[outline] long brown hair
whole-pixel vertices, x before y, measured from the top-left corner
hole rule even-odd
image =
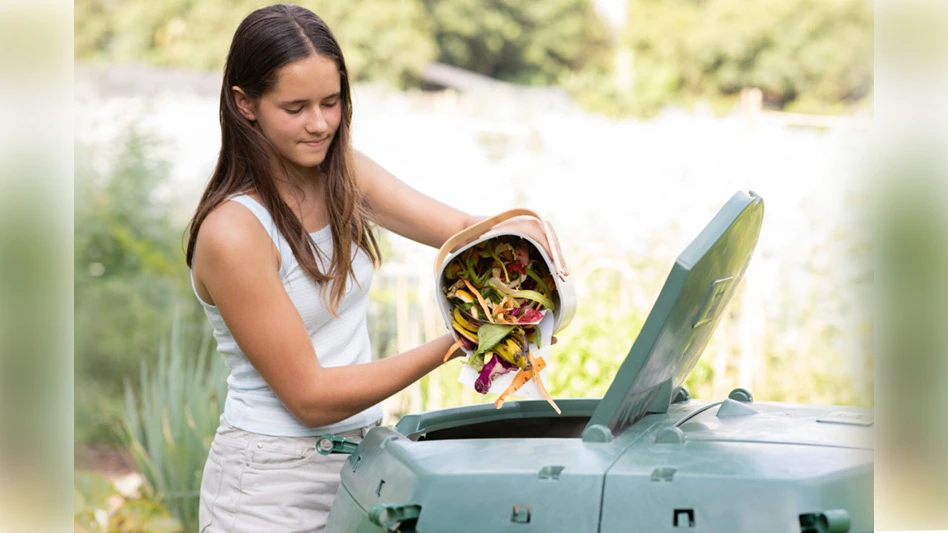
[[[354,256],[353,243],[368,254],[376,268],[381,264],[381,255],[371,224],[374,218],[355,182],[350,139],[352,109],[349,79],[341,49],[325,22],[309,10],[296,5],[274,5],[254,11],[243,20],[235,32],[225,65],[220,100],[220,118],[222,141],[218,162],[189,225],[186,263],[192,267],[195,244],[201,224],[209,213],[233,194],[253,189],[258,193],[300,265],[323,289],[323,297],[334,316],[346,289],[349,276],[355,278],[352,262]],[[335,62],[340,74],[342,118],[326,157],[319,167],[326,183],[326,199],[333,244],[332,260],[327,272],[322,272],[315,258],[318,249],[301,222],[279,194],[272,175],[274,168],[280,168],[288,178],[289,170],[276,150],[260,131],[239,113],[232,91],[233,86],[239,87],[251,98],[258,98],[274,86],[278,68],[316,53]],[[327,282],[331,289],[327,299]]]

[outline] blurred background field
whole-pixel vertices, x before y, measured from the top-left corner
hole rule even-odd
[[[872,104],[872,3],[859,0],[677,0],[586,1],[362,0],[304,2],[334,28],[354,76],[354,145],[415,188],[468,212],[487,215],[514,206],[534,208],[555,224],[580,296],[577,317],[552,350],[549,392],[560,397],[602,396],[637,334],[675,258],[736,189],[752,189],[767,203],[763,231],[746,279],[687,386],[694,397],[719,399],[735,386],[749,388],[755,399],[872,406],[872,323],[867,304],[872,278],[864,182]],[[234,28],[260,2],[78,0],[76,4],[75,426],[77,466],[117,479],[131,468],[144,474],[147,484],[122,496],[105,489],[76,510],[81,527],[130,531],[151,519],[169,530],[192,521],[200,469],[222,400],[224,371],[207,339],[206,320],[192,293],[182,251],[182,232],[216,160],[221,135],[217,121],[221,68]],[[443,333],[430,273],[435,251],[382,231],[385,259],[372,287],[369,323],[376,357],[389,357]],[[385,403],[387,424],[408,413],[485,401],[457,383],[458,363],[445,366]]]

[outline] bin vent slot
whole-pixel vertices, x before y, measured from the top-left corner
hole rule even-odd
[[[353,460],[352,472],[356,472],[360,465],[361,461],[361,455],[357,455],[359,456],[356,456],[354,462]]]
[[[651,481],[656,482],[669,482],[673,481],[674,474],[677,472],[676,468],[670,467],[658,467],[653,470],[651,474]]]
[[[512,511],[511,522],[518,523],[529,523],[531,518],[531,507],[527,505],[514,505]]]
[[[380,480],[380,481],[375,492],[376,496],[381,496],[381,492],[382,488],[385,483],[385,481],[384,480]]]
[[[558,480],[560,476],[560,473],[564,470],[564,466],[556,465],[546,466],[541,469],[539,473],[539,479],[544,480]]]
[[[691,528],[695,527],[694,509],[675,509],[673,517],[673,526],[676,528]]]

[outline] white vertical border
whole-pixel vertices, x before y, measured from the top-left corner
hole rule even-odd
[[[73,527],[73,382],[73,199],[73,109],[74,5],[66,0],[0,0],[0,27],[6,28],[0,38],[0,204],[17,215],[2,217],[1,237],[19,236],[21,240],[5,239],[5,252],[31,259],[25,274],[21,265],[11,271],[0,268],[0,284],[18,289],[16,298],[0,303],[0,320],[25,328],[36,342],[4,345],[13,353],[0,353],[2,371],[26,371],[30,389],[12,404],[0,405],[0,412],[28,417],[24,436],[0,426],[6,445],[0,467],[0,531],[70,531]],[[18,375],[0,376],[5,383],[17,383]],[[41,449],[25,448],[23,443],[43,442]],[[0,267],[14,264],[10,257],[0,257]],[[23,240],[36,245],[24,251]],[[30,310],[17,317],[18,310],[26,307]],[[14,394],[7,390],[6,401]]]
[[[948,0],[874,0],[875,31],[874,136],[876,165],[884,164],[889,156],[922,147],[941,153],[941,177],[945,176],[948,147],[948,23]],[[884,263],[877,254],[874,261],[876,286],[873,292],[877,365],[874,384],[877,429],[877,437],[888,429],[884,407],[899,400],[889,395],[891,383],[880,369],[878,360],[885,357],[895,358],[898,354],[885,354],[882,339],[886,317],[881,283],[886,279],[886,273],[878,269]],[[900,522],[905,518],[894,503],[883,497],[887,481],[880,476],[905,478],[911,476],[886,467],[899,451],[881,449],[877,441],[876,451],[875,508],[877,526],[902,528],[913,526]],[[946,419],[946,406],[917,405],[932,423],[943,424]],[[936,185],[907,182],[904,187],[917,187],[929,194],[944,194],[948,187],[936,180]],[[882,176],[882,182],[874,182],[874,186],[884,188],[900,181],[902,176]],[[899,487],[911,487],[913,479],[899,479]],[[948,386],[948,376],[942,376],[939,382]],[[944,458],[948,462],[948,442]],[[948,193],[944,204],[948,210]],[[933,246],[946,246],[940,241]]]

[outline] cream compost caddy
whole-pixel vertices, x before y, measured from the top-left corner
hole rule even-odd
[[[512,236],[524,238],[541,257],[554,277],[556,293],[553,301],[555,305],[553,329],[555,333],[565,328],[574,317],[576,309],[576,296],[559,243],[550,223],[531,210],[523,209],[515,209],[506,211],[482,221],[456,234],[447,240],[441,248],[434,264],[434,272],[440,309],[447,328],[451,331],[457,341],[459,337],[451,325],[453,308],[441,289],[445,282],[443,273],[452,260],[470,248],[499,236]],[[495,225],[519,216],[534,218],[543,229],[544,234],[554,253],[552,259],[543,247],[531,237],[515,231],[488,231]]]

